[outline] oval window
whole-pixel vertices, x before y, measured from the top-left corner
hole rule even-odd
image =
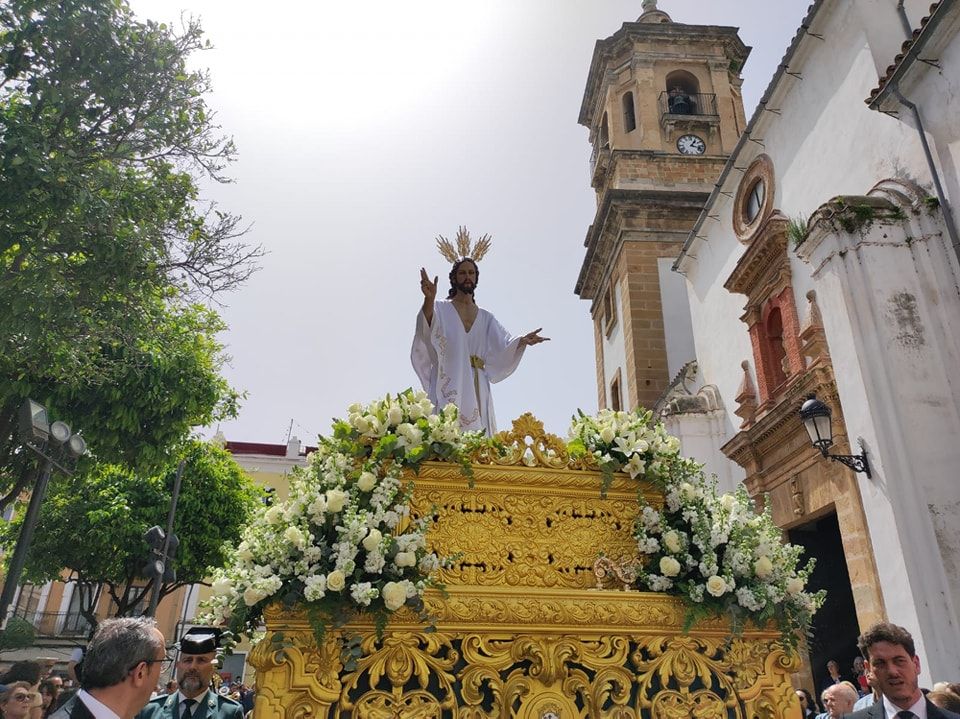
[[[761,178],[755,182],[750,191],[746,201],[745,210],[746,219],[748,224],[753,223],[760,213],[764,205],[765,193],[764,183]]]

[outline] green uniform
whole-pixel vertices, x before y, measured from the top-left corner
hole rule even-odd
[[[239,703],[229,698],[218,694],[208,689],[205,695],[200,696],[198,704],[193,710],[192,719],[243,719],[243,709]],[[146,705],[138,714],[136,719],[181,719],[178,703],[181,697],[179,691],[172,694],[158,697],[150,701]]]

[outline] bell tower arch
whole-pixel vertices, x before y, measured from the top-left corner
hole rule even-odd
[[[652,408],[679,369],[694,356],[683,278],[669,271],[746,123],[741,94],[741,69],[749,53],[733,27],[675,23],[653,0],[643,1],[643,15],[596,43],[578,121],[589,129],[591,184],[596,193],[597,211],[584,243],[586,251],[574,292],[589,303],[595,331],[599,407],[633,408],[639,405]]]

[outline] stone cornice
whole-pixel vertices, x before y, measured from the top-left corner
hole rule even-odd
[[[673,23],[644,23],[635,22],[623,24],[619,30],[609,37],[596,42],[581,106],[578,122],[590,129],[594,123],[594,113],[598,96],[603,91],[608,63],[622,53],[631,52],[636,42],[658,42],[662,44],[665,58],[670,57],[669,50],[680,40],[690,42],[720,44],[725,58],[741,67],[750,53],[750,48],[744,45],[738,34],[738,28],[726,26],[692,25]]]
[[[672,211],[685,210],[696,212],[708,196],[706,192],[659,190],[630,190],[614,189],[606,192],[585,240],[586,252],[574,290],[581,299],[595,299],[606,268],[623,238],[616,231],[624,216],[634,210],[654,210],[660,208]],[[677,244],[681,241],[678,235]]]

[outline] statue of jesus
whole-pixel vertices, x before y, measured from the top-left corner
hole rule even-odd
[[[491,313],[477,306],[474,296],[479,276],[478,263],[490,245],[488,236],[481,237],[471,251],[467,229],[459,228],[456,250],[444,237],[438,238],[438,246],[445,257],[453,263],[449,276],[451,286],[446,300],[436,300],[438,276],[431,281],[424,268],[420,269],[420,284],[424,299],[417,320],[411,355],[412,364],[427,394],[438,409],[452,403],[458,407],[461,427],[464,431],[484,430],[489,437],[497,431],[490,385],[509,377],[518,365],[526,347],[550,340],[539,335],[541,328],[518,337],[511,337]]]

